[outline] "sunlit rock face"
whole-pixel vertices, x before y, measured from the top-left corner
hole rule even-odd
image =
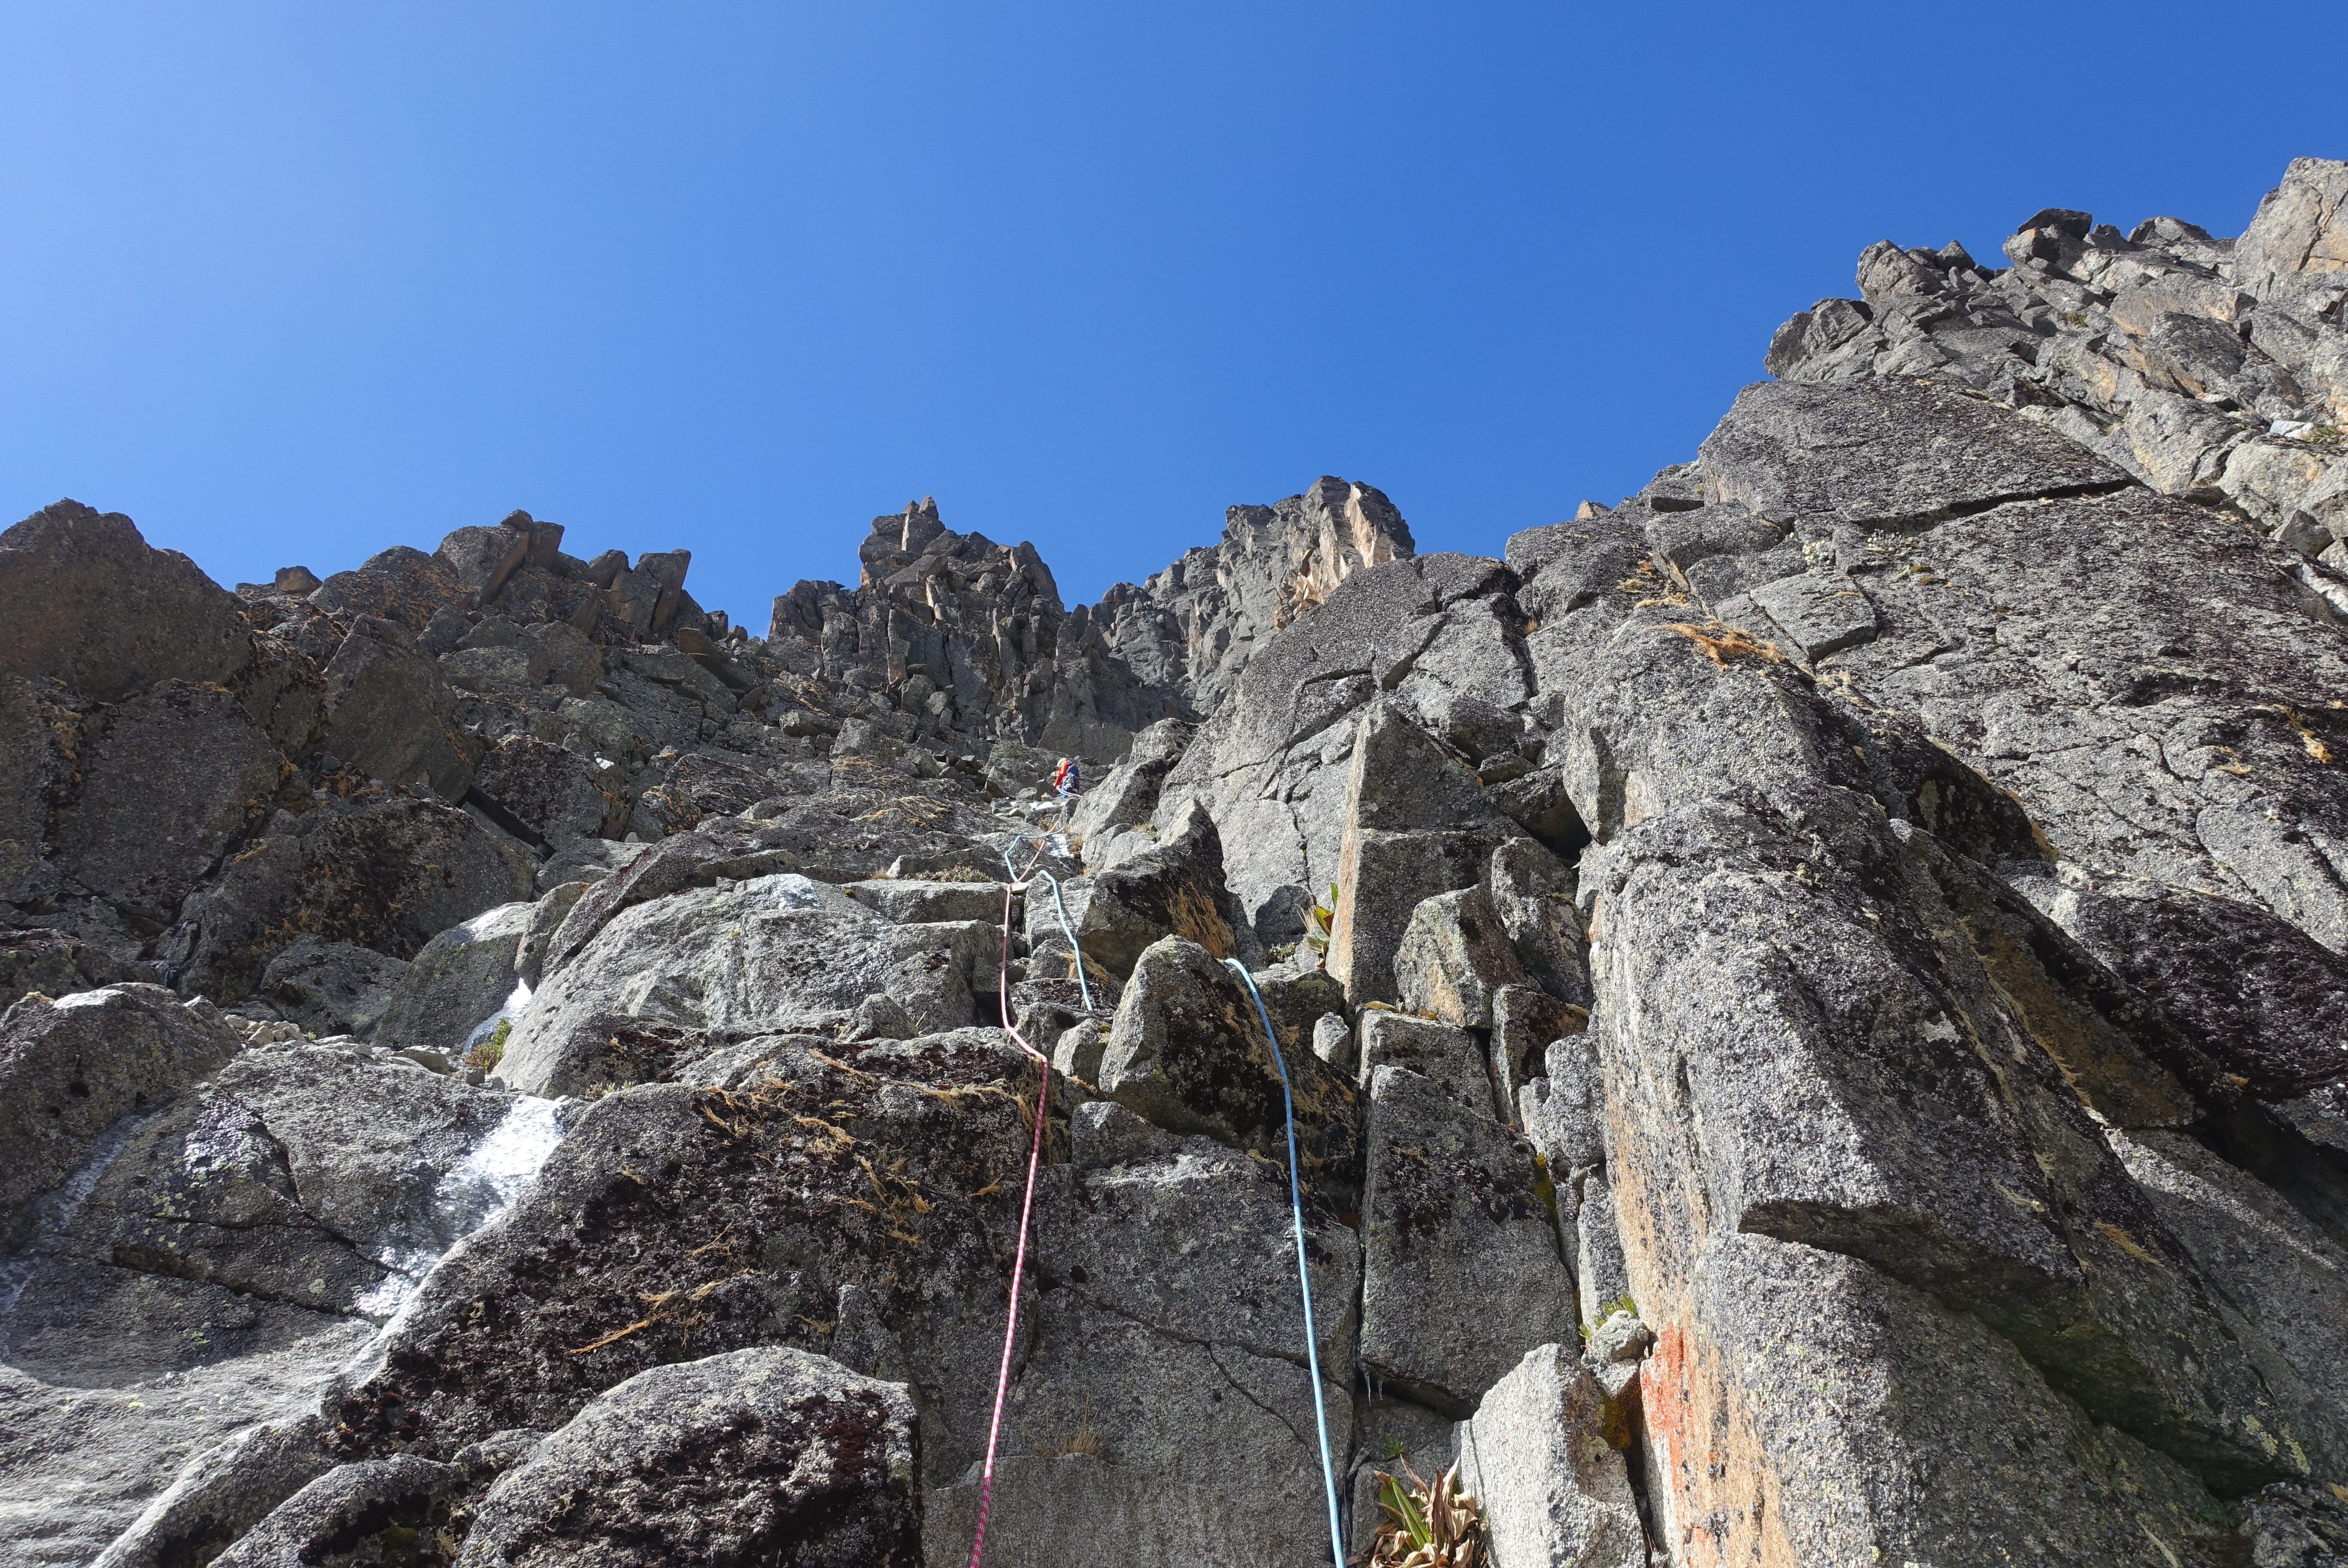
[[[1851,298],[1797,315],[1714,429],[1637,495],[1460,553],[1421,556],[1386,497],[1342,479],[1229,515],[1221,542],[1071,610],[1035,549],[950,531],[928,500],[873,523],[852,586],[800,583],[757,638],[693,602],[685,550],[578,560],[527,513],[324,578],[297,566],[227,593],[120,520],[62,502],[0,536],[14,619],[0,708],[0,1556],[13,1563],[928,1563],[983,1562],[1144,1566],[1401,1560],[1380,1496],[1457,1471],[1489,1563],[2322,1564],[2348,1542],[2348,518],[2339,501],[2348,165],[2301,159],[2234,240],[2165,217],[2126,235],[2062,209],[2024,222],[1996,268],[1951,248],[1869,247]]]

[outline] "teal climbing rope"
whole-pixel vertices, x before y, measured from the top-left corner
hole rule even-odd
[[[1334,1566],[1346,1568],[1317,1351],[1298,1171],[1292,1093],[1282,1054],[1262,998],[1248,970],[1238,959],[1227,958],[1222,961],[1241,977],[1254,1003],[1282,1083],[1285,1117],[1292,1222],[1304,1322],[1304,1336],[1317,1424]]]
[[[1035,861],[1031,866],[1028,877],[1022,877],[1014,865],[1009,850],[1002,851],[1003,860],[1014,885],[1024,886],[1030,877],[1040,875],[1051,887],[1058,920],[1075,954],[1076,974],[1085,1009],[1088,1014],[1094,1010],[1094,1003],[1086,975],[1081,949],[1066,909],[1060,881],[1052,873],[1040,866],[1044,850],[1049,841],[1048,835],[1039,841]]]

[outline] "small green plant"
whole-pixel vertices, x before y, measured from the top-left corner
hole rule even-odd
[[[1338,890],[1334,882],[1329,885],[1326,903],[1313,903],[1308,914],[1308,927],[1303,941],[1304,946],[1315,955],[1318,965],[1324,968],[1333,930],[1334,911],[1338,903]]]
[[[1432,1484],[1424,1481],[1406,1464],[1402,1467],[1410,1485],[1385,1471],[1377,1472],[1379,1506],[1385,1517],[1376,1529],[1369,1568],[1482,1568],[1486,1562],[1485,1533],[1476,1500],[1460,1490],[1457,1464],[1441,1473]]]
[[[1401,1459],[1406,1449],[1404,1441],[1397,1436],[1388,1435],[1381,1442],[1381,1457],[1390,1463]]]
[[[462,1058],[462,1064],[466,1068],[487,1073],[495,1069],[499,1063],[512,1026],[511,1018],[501,1018],[489,1035],[474,1044]]]
[[[2343,434],[2338,428],[2331,426],[2319,425],[2312,427],[2302,434],[2301,439],[2321,446],[2332,447],[2341,445]]]
[[[1622,1312],[1635,1317],[1639,1315],[1636,1305],[1631,1295],[1626,1292],[1610,1301],[1601,1304],[1598,1315],[1601,1323],[1614,1313]]]

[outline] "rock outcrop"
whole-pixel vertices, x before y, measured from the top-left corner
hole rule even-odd
[[[799,583],[756,639],[691,601],[685,551],[579,562],[527,513],[320,579],[299,567],[228,595],[118,520],[64,503],[0,536],[26,632],[0,672],[0,972],[18,994],[0,1037],[0,1547],[24,1563],[889,1563],[986,1562],[1291,1567],[1369,1549],[1380,1473],[1460,1469],[1494,1563],[2327,1563],[2348,1542],[2348,562],[2339,441],[2348,166],[2302,159],[2235,241],[2159,218],[2127,237],[2061,209],[2025,222],[1995,270],[1962,253],[1869,248],[1859,292],[1797,316],[1711,435],[1634,497],[1510,536],[1500,556],[1420,555],[1383,495],[1340,480],[1231,517],[1221,543],[1072,610],[1033,549],[948,531],[927,501],[874,524],[857,585]],[[1052,758],[1095,763],[1073,809],[1045,798]]]

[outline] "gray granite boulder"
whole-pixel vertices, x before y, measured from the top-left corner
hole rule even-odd
[[[1354,1087],[1311,1049],[1320,1008],[1293,1007],[1285,1020],[1273,1014],[1280,1059],[1275,1061],[1253,1002],[1240,978],[1202,947],[1171,936],[1145,951],[1120,1001],[1099,1067],[1099,1090],[1169,1131],[1207,1134],[1235,1147],[1256,1150],[1285,1163],[1286,1114],[1280,1071],[1284,1066],[1295,1114],[1299,1147],[1318,1161],[1317,1176],[1342,1185],[1353,1179]]]
[[[304,935],[272,958],[261,975],[258,994],[292,1022],[314,1034],[372,1037],[410,968],[406,962],[366,947]]]
[[[238,1049],[238,1038],[208,1004],[185,1005],[158,985],[128,985],[79,993],[57,1001],[27,995],[0,1016],[0,1141],[10,1152],[0,1177],[0,1233],[17,1241],[30,1219],[26,1205],[80,1169],[101,1136],[126,1116],[159,1109],[179,1091],[228,1060]]]
[[[1389,1010],[1365,1008],[1361,1015],[1356,1082],[1366,1092],[1378,1068],[1390,1067],[1406,1069],[1426,1078],[1464,1107],[1486,1115],[1492,1109],[1492,1084],[1484,1042],[1470,1031],[1430,1019]]]
[[[329,575],[310,597],[313,604],[339,615],[377,618],[406,628],[411,634],[422,632],[440,608],[458,603],[466,593],[458,572],[444,560],[407,546],[394,546],[367,558],[356,568]]]
[[[897,924],[881,920],[833,887],[791,873],[779,873],[718,887],[691,888],[627,907],[543,982],[507,1043],[500,1076],[530,1092],[581,1092],[600,1080],[587,1077],[613,1023],[626,1021],[728,1031],[736,1037],[837,1029],[869,995],[885,992],[905,1009],[919,1032],[934,1033],[974,1022],[973,978],[992,984],[999,949],[999,931],[975,922]],[[564,922],[567,934],[598,893],[591,890]]]
[[[460,799],[471,783],[481,744],[455,723],[455,699],[438,667],[416,647],[410,632],[399,624],[364,614],[357,617],[324,670],[321,745],[368,777],[402,786],[424,785],[446,799]]]
[[[498,905],[530,896],[530,856],[520,844],[493,835],[463,811],[402,794],[369,789],[346,801],[331,796],[298,818],[284,812],[272,819],[258,842],[226,866],[219,879],[191,901],[182,915],[191,941],[185,984],[224,1002],[248,995],[294,932],[367,948],[406,961],[439,932]]]
[[[376,1563],[418,1539],[446,1534],[466,1477],[460,1470],[407,1454],[335,1468],[287,1499],[227,1551],[211,1561],[224,1568],[306,1568],[314,1564]]]
[[[189,1464],[97,1558],[95,1568],[161,1568],[173,1561],[205,1560],[237,1542],[284,1501],[335,1467],[319,1439],[321,1423],[314,1413],[248,1425]]]
[[[822,1356],[778,1346],[744,1349],[646,1370],[602,1393],[499,1478],[481,1500],[458,1563],[472,1568],[522,1568],[561,1562],[654,1566],[686,1561],[716,1564],[790,1563],[796,1568],[920,1568],[922,1523],[913,1400],[903,1387],[857,1376]]]
[[[1570,1334],[1574,1315],[1573,1286],[1559,1253],[1554,1219],[1529,1147],[1490,1117],[1465,1108],[1429,1080],[1401,1068],[1380,1068],[1372,1083],[1364,1222],[1362,1359],[1378,1378],[1440,1413],[1472,1414],[1488,1389],[1532,1346]]]
[[[781,1346],[861,1360],[865,1371],[918,1387],[923,1465],[952,1476],[982,1453],[1004,1325],[1004,1295],[1029,1146],[1032,1065],[998,1030],[975,1030],[865,1045],[847,1058],[829,1039],[745,1042],[746,1064],[726,1088],[663,1083],[623,1088],[596,1099],[513,1206],[445,1257],[335,1405],[337,1451],[353,1459],[411,1450],[445,1460],[467,1445],[504,1429],[559,1429],[606,1389],[655,1366],[740,1349]],[[887,1346],[889,1360],[871,1359],[850,1346]]]
[[[504,1009],[516,987],[519,947],[532,924],[536,905],[520,902],[499,905],[436,935],[417,952],[398,983],[371,1038],[374,1045],[391,1049],[420,1047],[453,1056],[461,1052],[475,1026]]]
[[[620,768],[616,759],[585,756],[525,735],[510,735],[483,751],[471,779],[471,790],[489,800],[546,842],[552,845],[579,838],[617,838],[625,832],[631,804],[622,791]]]
[[[2110,1153],[2058,1064],[2064,1015],[2028,1005],[2061,988],[2023,954],[1985,940],[1984,952],[1923,934],[1962,930],[1916,872],[1930,864],[1928,843],[1851,819],[1830,873],[1770,814],[1721,806],[1641,823],[1606,851],[1631,877],[1603,879],[1598,1027],[1610,1115],[1607,1169],[1643,1316],[1655,1297],[1676,1298],[1687,1266],[1722,1226],[1850,1254],[1995,1326],[2066,1395],[2228,1487],[2317,1463],[2341,1441],[2333,1417],[2253,1370],[2275,1352],[2222,1308],[2209,1282]],[[1968,1043],[1983,1037],[2014,1042],[1988,1061]],[[1904,887],[1900,906],[1878,903],[1869,888]],[[1808,818],[1813,833],[1833,821],[1821,798]],[[2267,1431],[2291,1431],[2298,1450],[2261,1441]]]
[[[166,679],[199,684],[225,682],[252,662],[254,652],[232,596],[214,583],[183,553],[149,547],[128,516],[105,514],[68,499],[34,514],[0,533],[0,581],[10,636],[0,658],[0,674],[53,676],[91,698],[109,702]]]
[[[1196,802],[1187,802],[1163,827],[1154,848],[1091,878],[1081,913],[1075,915],[1076,940],[1086,958],[1122,984],[1144,949],[1164,937],[1175,936],[1201,946],[1218,959],[1254,950],[1253,932],[1231,906],[1225,886],[1222,846],[1211,815]]]
[[[1747,387],[1698,450],[1715,501],[1743,505],[1760,516],[1831,532],[1836,526],[1911,530],[2011,500],[2118,489],[2131,482],[2125,473],[2062,436],[1981,401],[1939,387],[1882,379],[1832,387],[1778,381]]]
[[[1536,1346],[1486,1394],[1474,1417],[1459,1425],[1457,1439],[1462,1489],[1478,1500],[1493,1568],[1646,1568],[1648,1545],[1618,1441],[1628,1434],[1610,1418],[1606,1395],[1575,1352],[1556,1343]]]
[[[1397,1001],[1410,1011],[1427,1014],[1455,1026],[1489,1030],[1493,1023],[1494,998],[1504,988],[1522,985],[1527,976],[1488,895],[1473,887],[1428,898],[1414,909],[1394,958]]]
[[[1400,1000],[1395,964],[1414,915],[1424,900],[1477,885],[1498,847],[1522,832],[1485,800],[1471,772],[1392,704],[1373,704],[1358,727],[1348,772],[1335,872],[1336,897],[1327,956],[1328,968],[1354,1003]]]

